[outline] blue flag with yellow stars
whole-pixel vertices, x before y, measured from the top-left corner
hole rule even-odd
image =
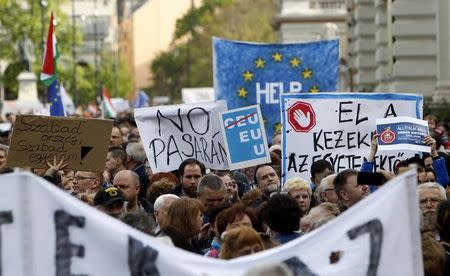
[[[50,106],[50,116],[65,116],[64,107],[63,103],[62,102],[60,90],[60,85],[59,85],[57,80],[54,80],[50,85],[48,88],[48,95]]]
[[[279,93],[304,93],[333,92],[337,90],[339,61],[339,40],[331,40],[305,43],[289,44],[260,44],[226,40],[214,37],[213,41],[214,75],[214,84],[217,100],[226,100],[229,109],[233,109],[256,104],[260,104],[263,118],[268,138],[272,137],[274,133],[281,132],[280,107]]]

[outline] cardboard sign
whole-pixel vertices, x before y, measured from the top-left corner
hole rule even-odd
[[[365,275],[400,275],[423,276],[423,267],[419,221],[419,207],[416,189],[417,175],[411,171],[396,178],[346,211],[335,219],[312,232],[281,246],[252,255],[228,261],[197,255],[163,243],[158,239],[131,228],[119,220],[109,216],[71,196],[37,176],[28,173],[0,175],[1,198],[0,203],[0,234],[2,255],[1,264],[2,275],[26,276],[71,275],[111,276],[136,275],[186,275],[243,276],[250,268],[267,263],[285,263],[294,275],[344,275],[348,276]],[[340,256],[336,263],[329,263],[332,254]]]
[[[376,129],[375,119],[403,116],[422,118],[422,112],[423,100],[422,96],[402,94],[380,93],[322,93],[314,94],[290,93],[281,95],[281,106],[283,122],[282,143],[283,154],[282,165],[282,176],[284,181],[293,177],[311,178],[310,167],[316,160],[325,159],[332,164],[336,172],[349,168],[358,169],[369,154],[372,134]],[[417,152],[399,150],[381,153],[375,159],[375,167],[392,171],[398,162],[412,156]]]
[[[225,147],[220,127],[219,113],[226,110],[226,104],[223,100],[218,102],[201,103],[188,105],[180,105],[149,107],[135,109],[135,117],[145,150],[153,172],[165,172],[177,169],[183,160],[190,158],[194,158],[200,161],[208,168],[220,170],[228,169],[228,165]]]
[[[426,121],[408,117],[398,117],[396,118],[376,119],[377,131],[380,135],[378,139],[378,151],[401,150],[411,150],[431,153],[431,146],[426,145],[423,140],[428,134],[429,132],[428,122]]]
[[[16,119],[9,150],[7,165],[11,166],[37,168],[47,168],[47,161],[53,162],[53,157],[56,155],[58,159],[63,158],[68,162],[68,169],[101,172],[104,170],[106,155],[107,154],[113,121],[109,120],[41,116],[29,115],[18,115]]]
[[[281,132],[280,103],[279,97],[282,92],[301,93],[316,93],[321,91],[332,92],[337,90],[339,62],[339,40],[334,40],[289,44],[265,44],[226,40],[213,38],[213,53],[214,85],[217,100],[227,100],[229,110],[252,105],[259,104],[264,118],[267,137],[271,138],[275,132]]]
[[[229,166],[231,170],[267,163],[271,161],[268,149],[267,140],[263,122],[260,109],[258,105],[236,109],[221,113],[221,125],[226,147]]]

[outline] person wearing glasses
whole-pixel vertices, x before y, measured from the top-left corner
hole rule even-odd
[[[102,173],[98,172],[82,171],[78,171],[74,174],[73,181],[73,195],[74,195],[81,200],[93,206],[93,200],[96,193],[102,189],[103,181],[103,177]]]
[[[440,184],[433,182],[427,182],[417,186],[419,197],[419,202],[421,211],[423,215],[424,219],[427,224],[432,230],[433,232],[437,233],[435,230],[436,220],[437,208],[440,202],[446,200],[447,198],[445,190]]]

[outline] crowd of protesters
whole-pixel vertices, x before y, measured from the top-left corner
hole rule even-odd
[[[184,160],[176,171],[153,173],[150,167],[135,123],[129,115],[117,119],[112,131],[103,172],[77,171],[66,170],[66,162],[57,158],[48,161],[48,169],[32,169],[33,173],[43,177],[80,200],[170,245],[212,258],[231,259],[269,249],[291,241],[326,224],[378,189],[372,182],[358,183],[358,173],[363,172],[374,172],[378,133],[373,135],[370,149],[359,171],[351,168],[337,173],[327,160],[319,160],[313,163],[310,169],[310,179],[294,178],[280,183],[281,137],[279,133],[272,138],[270,150],[272,163],[234,171],[214,171],[195,159]],[[448,126],[439,123],[435,117],[431,115],[425,117],[429,124],[430,135],[423,140],[431,149],[431,154],[419,154],[415,157],[399,162],[393,172],[378,169],[386,182],[412,167],[418,171],[418,192],[422,221],[421,227],[425,275],[450,275],[450,212],[449,187],[450,161],[446,150],[450,150],[450,143],[447,132]],[[1,136],[0,153],[0,169],[3,174],[14,170],[6,166],[9,137],[7,133]],[[14,114],[5,119],[14,125]]]

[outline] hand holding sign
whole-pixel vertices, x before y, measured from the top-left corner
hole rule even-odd
[[[298,109],[294,111],[294,117],[295,119],[301,127],[306,127],[310,124],[311,120],[310,116],[310,112],[306,112],[306,114],[304,114],[302,110]]]

